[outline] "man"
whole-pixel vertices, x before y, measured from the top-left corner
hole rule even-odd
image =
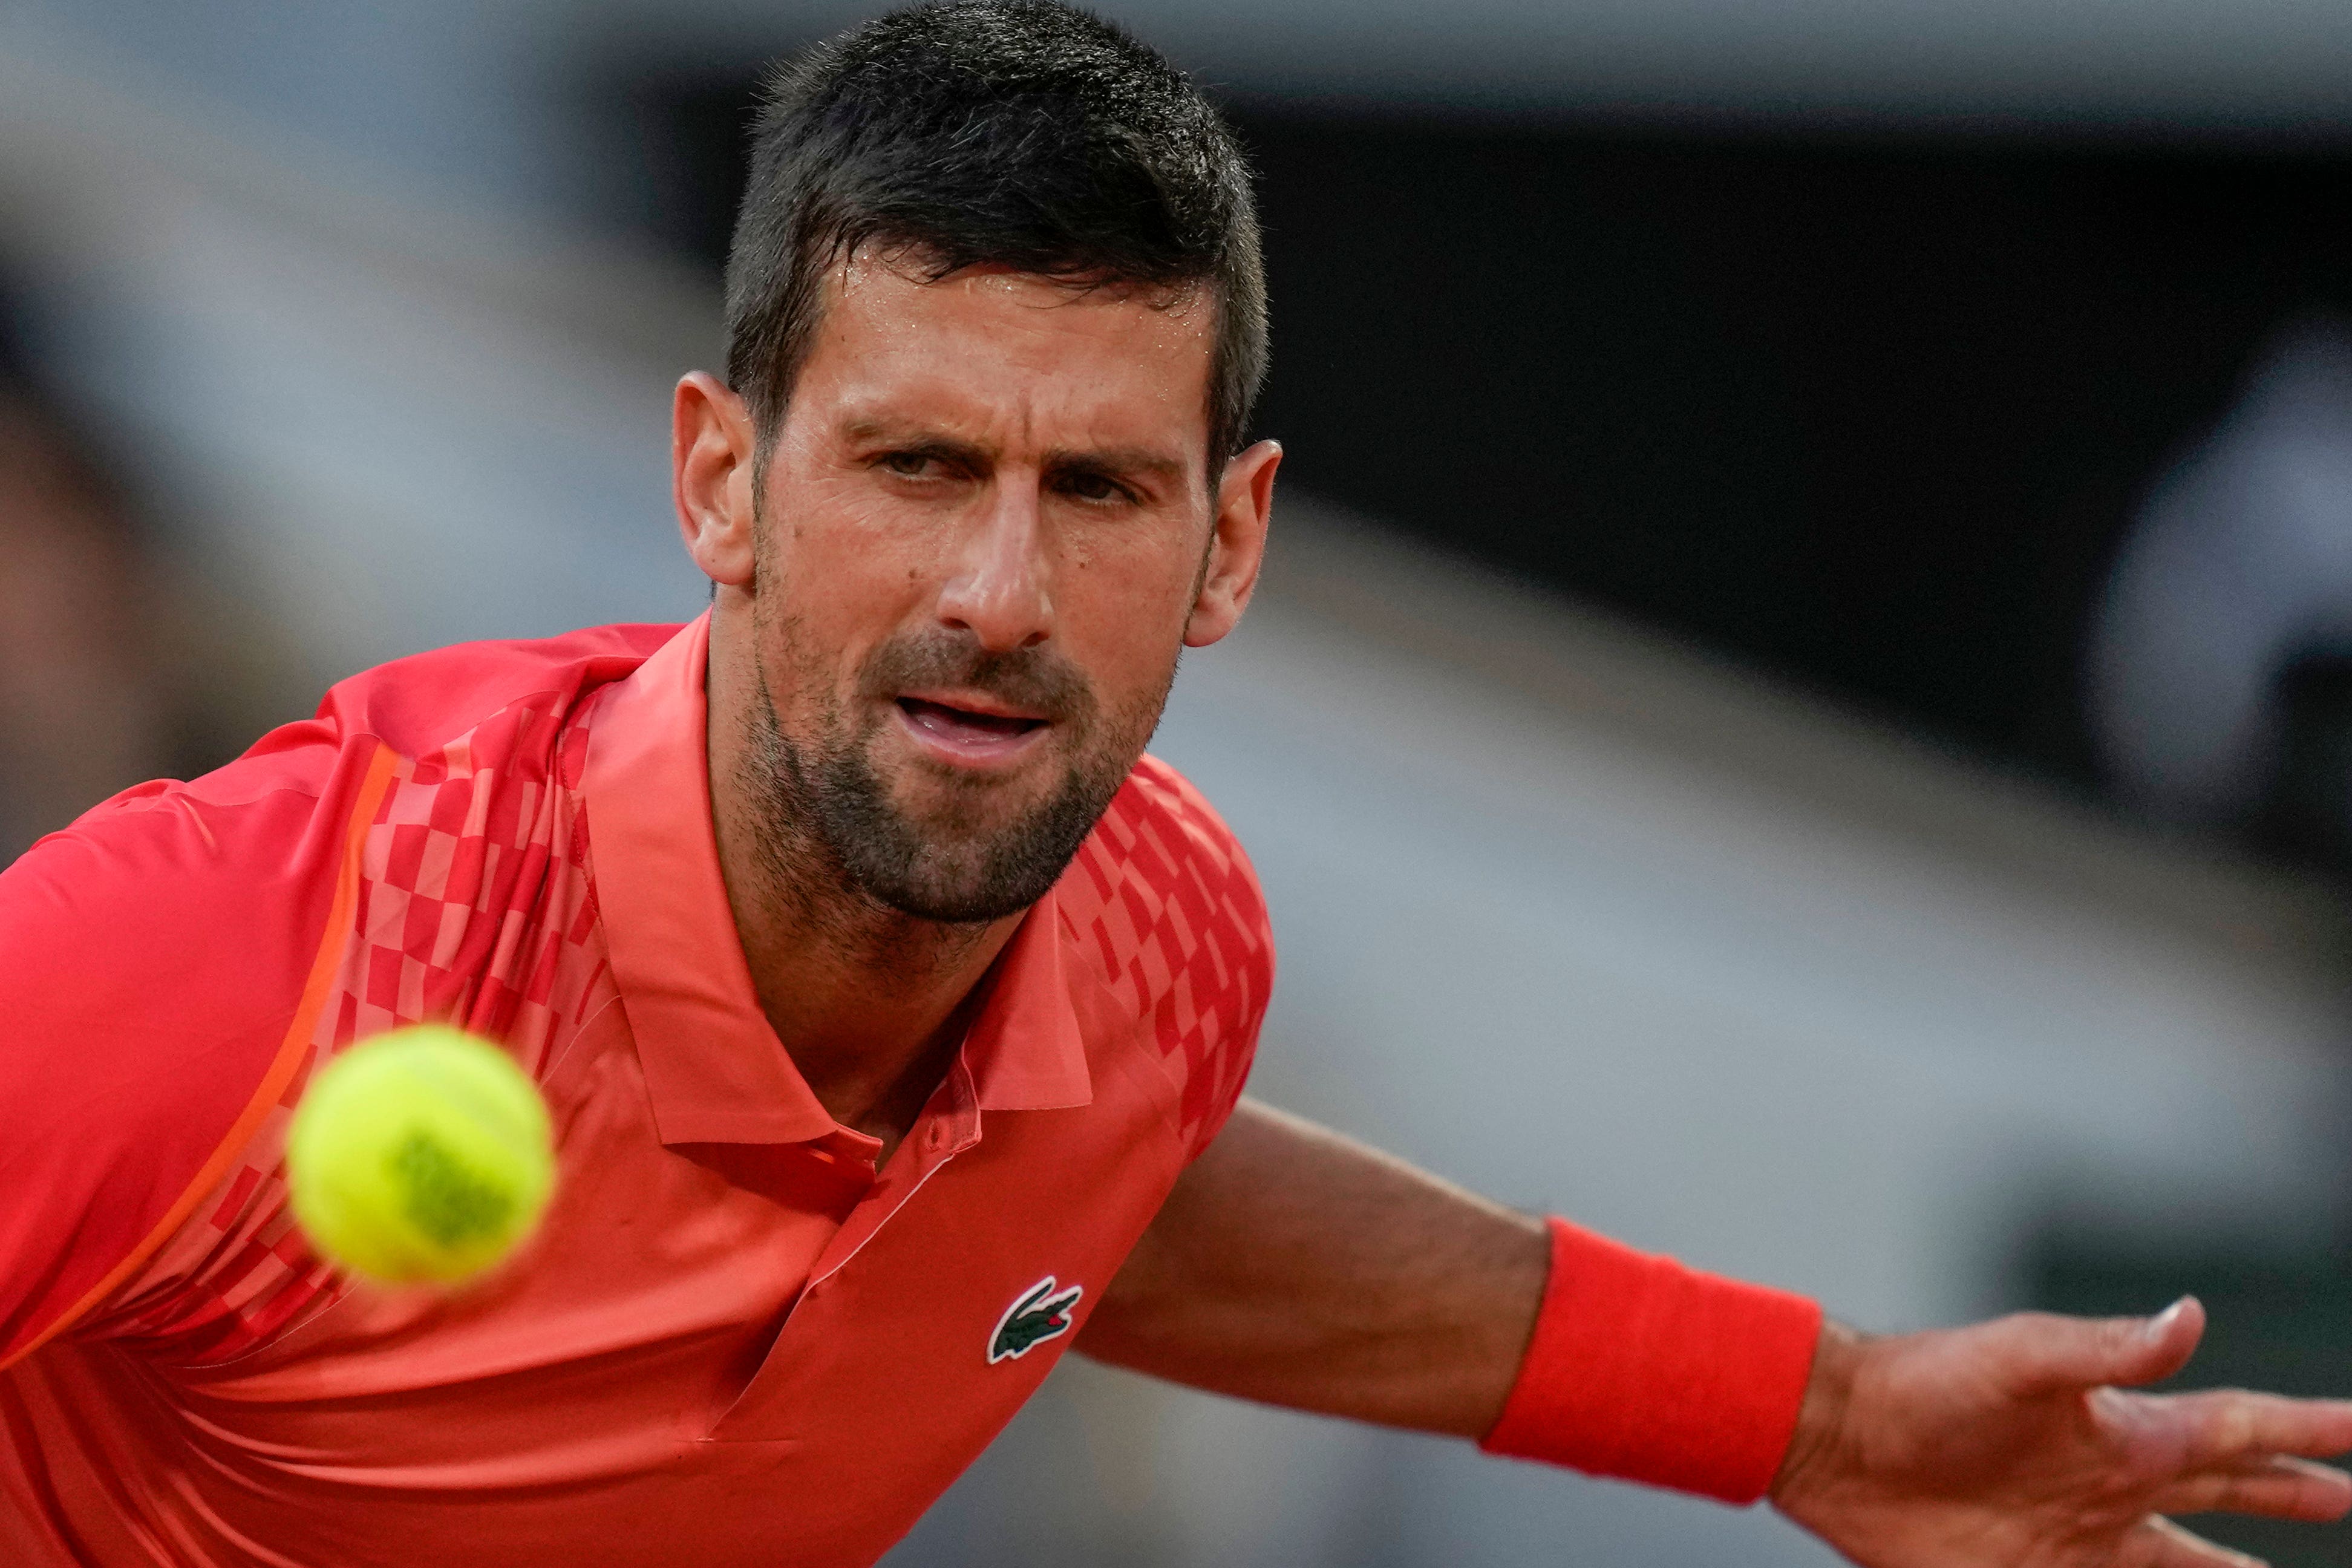
[[[1860,1563],[1928,1568],[2227,1563],[2158,1516],[2212,1508],[2325,1521],[2352,1506],[2352,1481],[2305,1458],[2352,1447],[2352,1406],[2225,1394],[2153,1399],[2116,1391],[2177,1372],[2201,1332],[2193,1303],[2143,1323],[2020,1318],[1955,1332],[1866,1341],[1794,1298],[1709,1278],[1493,1205],[1239,1096],[1273,972],[1266,921],[1246,859],[1203,801],[1144,750],[1183,647],[1215,642],[1244,613],[1264,550],[1279,448],[1241,441],[1265,359],[1263,289],[1244,170],[1216,115],[1178,74],[1115,29],[1045,0],[900,12],[835,41],[780,79],[763,115],[729,283],[730,375],[679,384],[673,439],[677,517],[714,601],[697,623],[448,649],[358,676],[227,770],[117,797],[0,877],[8,1142],[0,1147],[0,1548],[12,1564],[850,1564],[872,1562],[973,1458],[1067,1347],[1220,1392],[1479,1440],[1491,1449],[1780,1508]],[[400,1022],[447,1017],[501,1041],[543,1086],[558,1128],[562,1186],[534,1248],[483,1285],[450,1295],[357,1289],[319,1262],[288,1219],[280,1160],[285,1115],[320,1058]]]

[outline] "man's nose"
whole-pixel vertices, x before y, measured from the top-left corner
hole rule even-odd
[[[987,652],[1008,652],[1043,643],[1053,634],[1053,617],[1038,484],[1002,475],[982,511],[970,519],[958,562],[940,595],[938,613],[944,626],[971,632]]]

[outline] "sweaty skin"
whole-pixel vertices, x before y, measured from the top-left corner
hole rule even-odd
[[[904,900],[985,909],[992,873],[1075,784],[1139,754],[1184,647],[1214,643],[1239,621],[1262,561],[1280,448],[1265,441],[1215,465],[1206,449],[1213,300],[973,268],[937,280],[863,253],[835,266],[814,344],[776,431],[758,432],[734,393],[703,374],[680,382],[674,409],[675,498],[688,549],[713,584],[709,759],[716,832],[730,900],[762,1006],[811,1089],[841,1123],[895,1144],[938,1082],[977,985],[1017,924],[1018,911],[938,921],[910,913],[841,848],[774,808],[777,759],[832,755],[856,783],[872,843],[919,846],[916,856],[872,856]],[[2242,1563],[2157,1516],[2216,1508],[2315,1521],[2352,1510],[2352,1479],[2307,1460],[2352,1448],[2352,1405],[2228,1392],[2156,1398],[2116,1392],[2179,1371],[2204,1328],[2193,1302],[2157,1319],[2096,1322],[2026,1314],[1962,1330],[1874,1340],[1827,1326],[1795,1438],[1771,1496],[1780,1509],[1867,1568],[2180,1568]],[[1087,1321],[1083,1348],[1104,1359],[1228,1394],[1423,1430],[1477,1437],[1494,1424],[1528,1342],[1549,1267],[1543,1226],[1311,1124],[1247,1100],[1187,1173]],[[893,671],[961,669],[970,679],[897,680]]]

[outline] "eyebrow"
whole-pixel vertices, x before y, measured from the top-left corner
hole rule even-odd
[[[979,444],[923,428],[877,419],[858,419],[845,424],[842,429],[843,437],[853,443],[877,442],[895,447],[968,459],[992,458],[993,454]]]
[[[1091,449],[1059,449],[1048,453],[1045,466],[1049,470],[1086,470],[1120,474],[1144,475],[1172,482],[1182,480],[1186,466],[1180,459],[1143,447],[1112,447]]]

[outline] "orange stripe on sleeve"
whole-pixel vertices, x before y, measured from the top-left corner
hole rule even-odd
[[[334,895],[307,980],[285,1034],[266,1073],[221,1142],[172,1205],[127,1256],[68,1310],[14,1354],[0,1360],[0,1369],[14,1363],[79,1321],[131,1278],[172,1237],[241,1156],[247,1145],[281,1100],[310,1048],[321,1011],[331,994],[340,970],[359,889],[367,835],[392,781],[397,757],[390,747],[378,743],[345,826],[343,848]]]

